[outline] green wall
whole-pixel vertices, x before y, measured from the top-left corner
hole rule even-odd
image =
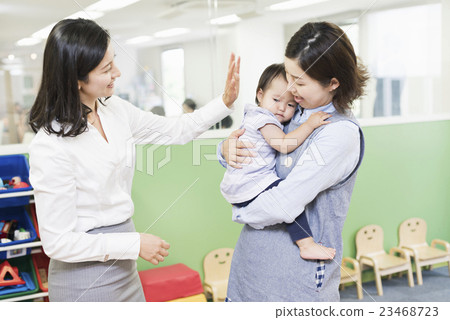
[[[427,239],[429,243],[436,237],[450,242],[450,199],[449,195],[450,187],[450,121],[420,123],[371,127],[363,128],[366,140],[366,152],[364,161],[359,172],[344,230],[344,237],[345,255],[355,256],[356,251],[354,241],[357,230],[368,224],[378,224],[383,228],[385,237],[384,246],[386,250],[398,244],[397,230],[400,223],[405,220],[412,217],[421,217],[426,221],[428,226]]]
[[[385,246],[387,250],[397,244],[397,228],[402,221],[411,217],[422,217],[428,222],[428,240],[439,238],[450,241],[450,199],[447,195],[450,189],[450,140],[450,121],[367,127],[363,128],[366,140],[366,154],[357,179],[343,235],[346,256],[355,256],[354,238],[358,229],[368,224],[377,224],[383,227],[385,235]],[[202,260],[209,251],[221,247],[234,247],[242,227],[231,221],[231,206],[222,198],[219,187],[224,171],[217,161],[204,159],[206,157],[215,158],[215,146],[220,140],[212,139],[190,143],[184,146],[157,147],[138,148],[137,157],[137,165],[132,194],[135,205],[134,221],[139,232],[148,232],[160,236],[171,244],[170,255],[160,266],[182,263],[198,271],[203,279]],[[155,267],[146,261],[138,259],[138,269],[143,270]],[[170,161],[164,165],[166,155],[170,155]],[[201,159],[199,166],[197,157],[200,153]],[[201,152],[193,152],[197,147]]]

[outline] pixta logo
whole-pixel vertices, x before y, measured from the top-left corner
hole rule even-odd
[[[127,142],[127,167],[133,167],[134,163],[136,164],[135,171],[143,172],[149,175],[154,175],[156,170],[159,170],[170,162],[172,157],[171,146],[167,145],[172,139],[172,137],[147,129],[140,133],[139,136],[130,138]],[[139,145],[143,146],[136,148]],[[151,144],[147,144],[150,142],[151,140]]]

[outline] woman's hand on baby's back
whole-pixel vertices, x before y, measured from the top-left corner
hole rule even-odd
[[[251,162],[251,158],[256,156],[255,152],[248,149],[256,147],[250,142],[237,139],[244,134],[245,130],[244,128],[237,130],[233,131],[228,138],[224,141],[222,145],[221,152],[227,164],[234,168],[239,169],[243,167],[239,164],[247,164]]]

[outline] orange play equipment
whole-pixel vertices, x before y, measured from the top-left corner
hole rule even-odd
[[[11,286],[25,284],[26,282],[19,277],[18,272],[18,268],[16,267],[12,267],[9,263],[8,261],[4,261],[0,266],[0,286]],[[6,278],[8,274],[10,275],[12,279],[6,279]]]

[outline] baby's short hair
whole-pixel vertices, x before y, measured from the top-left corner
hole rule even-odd
[[[287,80],[286,76],[284,63],[279,63],[281,64],[273,64],[267,67],[263,72],[260,77],[256,91],[255,101],[258,106],[259,104],[258,97],[258,93],[260,89],[263,91],[267,89],[267,88],[276,77],[282,76],[284,80],[288,81]]]

